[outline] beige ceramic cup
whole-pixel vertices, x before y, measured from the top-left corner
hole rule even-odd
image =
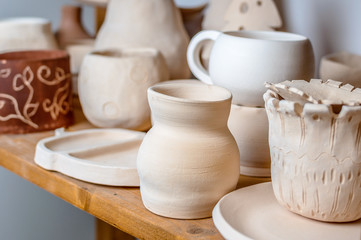
[[[147,98],[147,88],[158,82],[168,80],[168,71],[166,63],[162,55],[158,50],[151,48],[133,48],[135,49],[114,50],[94,51],[86,55],[80,70],[78,81],[78,95],[86,118],[94,125],[100,127],[119,127],[136,130],[147,130],[151,127],[150,114]]]
[[[314,56],[312,46],[310,42],[306,37],[296,34],[281,32],[253,31],[245,31],[223,32],[209,30],[198,33],[190,42],[187,53],[188,64],[193,74],[202,81],[208,84],[214,84],[226,88],[232,92],[233,98],[232,104],[248,106],[263,106],[264,102],[262,96],[265,91],[264,82],[270,82],[274,83],[283,81],[287,79],[311,79],[314,74]],[[205,69],[200,60],[201,48],[210,40],[215,42],[211,51],[209,63],[209,71]]]
[[[332,79],[338,81],[351,84],[352,85],[359,88],[361,87],[361,56],[354,54],[346,52],[339,52],[333,53],[322,57],[320,65],[320,78],[324,80]]]

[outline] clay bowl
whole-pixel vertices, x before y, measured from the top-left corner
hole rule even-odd
[[[346,83],[351,84],[356,87],[361,87],[361,56],[354,54],[346,52],[339,52],[333,53],[325,56],[321,59],[320,68],[320,76],[323,80],[332,79]]]
[[[34,17],[20,17],[16,18],[1,19],[0,22],[0,52],[16,51],[27,50],[50,49],[57,49],[58,47],[56,40],[51,28],[51,22],[46,19]]]
[[[43,131],[68,126],[73,122],[73,115],[71,107],[72,94],[71,81],[71,76],[69,62],[69,57],[66,52],[58,50],[37,50],[33,51],[25,51],[11,52],[0,54],[0,133],[23,133]]]
[[[271,173],[273,189],[276,198],[280,204],[289,210],[306,217],[327,222],[342,222],[353,221],[361,218],[361,124],[361,107],[359,103],[361,98],[360,89],[356,89],[349,85],[344,85],[340,82],[330,81],[330,85],[326,82],[318,81],[320,85],[328,85],[322,88],[318,87],[319,91],[326,91],[318,95],[329,98],[319,103],[313,103],[305,101],[294,101],[290,99],[284,99],[276,90],[268,90],[264,95],[265,105],[269,122],[269,143],[271,155]],[[340,104],[337,97],[348,91],[355,99],[346,101]],[[316,84],[317,80],[313,80],[311,84]]]

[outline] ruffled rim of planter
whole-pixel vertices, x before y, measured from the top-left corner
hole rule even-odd
[[[318,113],[325,113],[327,112],[335,118],[342,118],[350,115],[351,114],[360,114],[361,110],[361,89],[348,84],[332,80],[323,81],[319,79],[313,79],[308,83],[303,80],[286,81],[279,84],[266,84],[269,89],[263,96],[266,109],[276,111],[288,115],[303,117],[311,114],[316,117]],[[297,81],[301,81],[305,84],[319,84],[328,87],[329,89],[333,88],[338,91],[342,91],[351,94],[359,96],[360,100],[358,101],[343,101],[339,102],[322,99],[316,99],[299,89],[283,83],[291,84]],[[296,96],[295,100],[285,99],[294,97]]]

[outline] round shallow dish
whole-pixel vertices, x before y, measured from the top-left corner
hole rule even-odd
[[[114,186],[126,186],[139,187],[139,179],[136,166],[136,160],[139,147],[145,135],[145,132],[140,132],[122,129],[89,129],[72,132],[64,132],[63,129],[57,129],[55,136],[40,140],[36,146],[35,163],[48,170],[56,171],[77,179],[93,183]]]
[[[353,240],[360,239],[361,231],[361,220],[349,223],[328,223],[312,220],[293,213],[287,210],[278,204],[274,196],[271,182],[259,184],[244,188],[239,189],[226,195],[218,202],[213,211],[213,220],[215,225],[225,239],[234,239],[241,240],[245,239],[270,240],[285,240],[289,239],[296,240],[317,240],[322,239],[333,240],[346,239]]]

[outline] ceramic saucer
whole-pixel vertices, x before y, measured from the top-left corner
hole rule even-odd
[[[140,132],[122,129],[90,129],[72,132],[65,132],[58,129],[55,136],[43,139],[37,143],[35,157],[35,162],[40,166],[48,170],[56,171],[77,179],[89,182],[106,185],[119,186],[139,186],[139,178],[136,166],[136,160],[139,147],[145,135],[145,132]]]
[[[359,240],[361,237],[361,220],[348,223],[327,223],[309,219],[290,212],[279,205],[274,196],[271,183],[263,183],[239,189],[226,195],[218,202],[213,211],[213,222],[224,238],[231,240],[251,239],[260,240],[290,240],[288,239],[297,240],[318,240],[322,239],[333,240],[347,239],[348,240]]]

